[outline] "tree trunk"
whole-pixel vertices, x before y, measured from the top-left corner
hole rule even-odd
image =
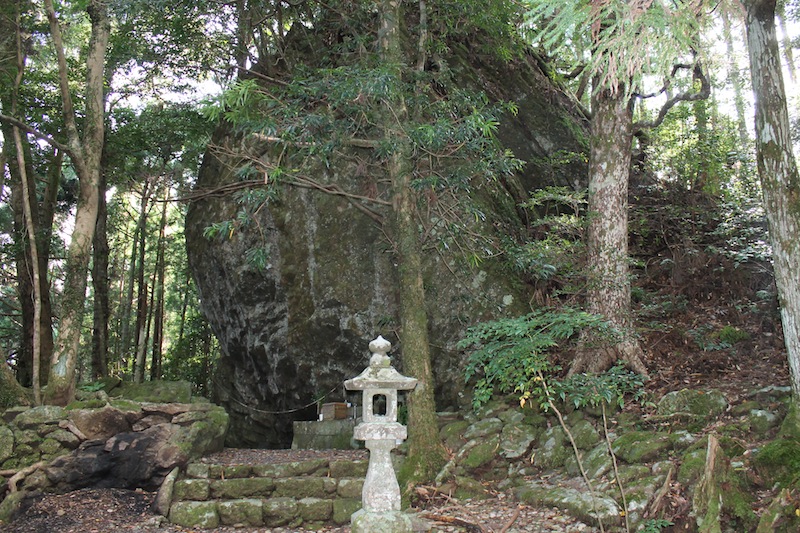
[[[584,335],[582,347],[570,368],[570,374],[585,372],[602,372],[619,360],[623,360],[632,370],[646,375],[646,369],[642,361],[642,350],[632,331],[631,308],[631,289],[628,264],[628,191],[632,142],[632,102],[620,92],[600,90],[593,94],[591,144],[589,170],[587,249],[587,311],[603,316],[619,330],[620,337],[610,342]]]
[[[138,257],[134,262],[137,288],[136,327],[134,334],[134,346],[136,346],[136,354],[133,371],[135,383],[141,383],[143,379],[143,373],[144,355],[146,351],[147,339],[142,337],[146,335],[146,328],[148,308],[147,303],[147,292],[148,288],[145,282],[145,268],[147,233],[147,213],[149,208],[150,186],[150,181],[148,178],[144,184],[141,201],[140,214],[137,225],[138,245],[137,243]]]
[[[743,83],[740,74],[738,65],[736,61],[735,48],[731,31],[730,15],[727,10],[723,9],[721,13],[723,24],[723,36],[725,41],[728,58],[728,81],[734,90],[734,103],[737,115],[737,129],[740,143],[743,148],[749,145],[749,136],[747,128],[747,121],[745,111],[745,103],[742,89]]]
[[[104,172],[101,176],[98,192],[98,216],[93,239],[92,283],[94,296],[93,305],[92,354],[91,374],[93,380],[108,376],[109,306],[109,274],[108,270],[109,258],[109,250],[107,230],[107,220],[108,216],[106,198],[106,178]]]
[[[32,362],[32,385],[35,405],[41,405],[40,371],[41,351],[41,329],[42,299],[40,277],[40,266],[36,230],[33,218],[33,211],[25,162],[23,158],[23,144],[19,128],[14,127],[13,131],[17,157],[17,164],[20,171],[23,191],[23,206],[26,222],[26,226],[31,259],[31,267],[33,283],[34,319]]]
[[[748,0],[746,25],[752,82],[756,101],[755,111],[757,165],[761,181],[773,252],[773,263],[789,364],[791,384],[795,401],[800,401],[800,279],[796,273],[800,260],[800,177],[792,149],[792,142],[785,89],[782,76],[779,50],[775,29],[775,0]]]
[[[796,79],[796,71],[793,56],[793,44],[787,29],[785,13],[785,2],[781,2],[776,8],[776,16],[781,30],[782,38],[782,45],[790,82],[794,83]]]
[[[398,264],[402,359],[404,372],[418,380],[418,385],[408,396],[408,456],[401,476],[405,482],[412,484],[433,479],[445,462],[445,450],[439,437],[433,391],[433,377],[428,336],[428,321],[422,272],[422,260],[416,220],[416,197],[411,187],[413,167],[410,142],[400,126],[409,118],[403,97],[397,97],[387,104],[384,137],[395,147],[387,163],[387,170],[393,194],[391,231],[395,241]],[[394,67],[398,82],[401,80],[404,62],[402,57],[400,27],[401,15],[400,0],[382,0],[381,51],[386,64]]]
[[[81,332],[83,321],[88,268],[98,208],[98,186],[100,179],[100,167],[104,138],[104,121],[105,115],[104,80],[105,56],[110,34],[110,24],[107,11],[107,4],[101,0],[90,0],[87,9],[91,22],[91,32],[87,62],[87,74],[85,86],[85,111],[83,119],[84,131],[82,137],[79,133],[69,85],[68,70],[61,31],[52,0],[44,0],[58,63],[63,115],[71,160],[79,180],[80,191],[73,230],[65,261],[65,276],[61,318],[45,398],[46,403],[64,405],[74,398],[76,370]]]
[[[162,376],[162,361],[164,318],[164,306],[165,260],[165,250],[166,244],[165,231],[167,220],[167,208],[169,201],[169,187],[167,187],[165,197],[162,206],[162,210],[159,228],[158,249],[156,263],[153,341],[151,364],[151,380],[160,379]]]

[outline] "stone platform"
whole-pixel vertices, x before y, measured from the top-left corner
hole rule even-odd
[[[322,456],[290,461],[238,464],[213,461],[213,457],[190,463],[184,471],[165,483],[158,497],[170,522],[181,527],[212,529],[220,526],[259,527],[283,527],[313,529],[328,525],[350,524],[351,514],[361,508],[361,494],[368,463],[365,454],[353,459],[334,455],[330,458]],[[291,450],[263,451],[266,452],[286,452],[282,457],[291,457]]]

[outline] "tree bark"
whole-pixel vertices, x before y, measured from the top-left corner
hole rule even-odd
[[[792,142],[785,89],[781,69],[780,55],[775,28],[775,0],[749,0],[744,2],[747,9],[746,23],[752,82],[755,96],[756,150],[758,171],[760,176],[773,251],[773,263],[780,306],[784,338],[787,351],[793,395],[796,402],[800,400],[800,279],[796,273],[800,260],[800,177],[792,149]]]
[[[587,248],[587,311],[604,316],[620,333],[619,338],[610,341],[596,338],[589,334],[584,335],[582,346],[570,367],[570,374],[585,372],[603,372],[619,360],[623,360],[634,371],[646,375],[647,371],[642,361],[642,350],[632,331],[631,308],[631,288],[628,265],[628,186],[633,135],[632,102],[622,91],[596,90],[593,96],[589,172]]]
[[[93,238],[93,259],[92,264],[93,304],[92,353],[91,375],[94,380],[108,376],[109,312],[109,248],[107,230],[107,220],[108,216],[106,198],[106,176],[102,172],[98,191],[98,215]]]
[[[159,228],[158,249],[156,263],[153,341],[151,363],[151,380],[161,379],[162,375],[162,358],[164,331],[165,261],[165,253],[166,241],[165,232],[167,220],[167,207],[169,203],[169,187],[166,187],[165,197],[162,206],[162,210]]]
[[[88,268],[98,209],[98,186],[100,178],[100,165],[104,139],[105,98],[104,91],[105,58],[110,32],[107,4],[102,0],[90,0],[87,7],[91,23],[85,87],[84,135],[79,134],[69,83],[68,71],[60,25],[51,0],[44,0],[57,57],[64,123],[68,141],[70,159],[78,176],[80,189],[74,227],[65,260],[65,277],[61,318],[45,398],[46,403],[64,405],[74,398],[77,361],[83,320]]]
[[[402,359],[404,372],[418,380],[418,384],[408,397],[408,437],[409,453],[401,476],[409,485],[433,479],[446,460],[445,450],[439,437],[433,390],[434,382],[430,354],[425,291],[422,276],[422,260],[416,220],[416,197],[411,187],[413,168],[410,143],[401,126],[409,117],[404,99],[400,95],[386,104],[384,137],[395,146],[386,165],[393,193],[391,230],[395,241],[398,264]],[[381,43],[382,56],[387,65],[394,67],[398,82],[401,81],[404,64],[401,47],[400,27],[401,15],[400,0],[383,0],[381,4],[382,14]]]

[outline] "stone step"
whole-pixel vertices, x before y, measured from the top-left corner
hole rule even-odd
[[[342,525],[350,523],[350,516],[361,507],[361,495],[368,464],[367,459],[349,459],[320,457],[303,460],[254,464],[230,464],[201,461],[190,463],[172,484],[168,518],[171,523],[186,528],[214,528],[218,526],[316,528],[326,525]]]

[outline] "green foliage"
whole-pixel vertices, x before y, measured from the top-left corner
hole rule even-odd
[[[727,349],[732,347],[736,343],[750,338],[750,334],[733,326],[727,325],[716,331],[712,325],[703,325],[687,331],[688,335],[692,338],[699,348],[705,351],[714,351]]]
[[[581,331],[592,330],[602,339],[615,338],[619,333],[602,317],[572,308],[565,307],[560,309],[543,309],[521,317],[504,319],[480,324],[469,329],[458,346],[462,349],[473,348],[466,367],[466,380],[476,379],[473,402],[476,408],[484,404],[496,393],[514,393],[526,400],[532,398],[545,404],[542,376],[554,373],[559,369],[549,361],[550,350],[558,347],[562,348]]]
[[[661,80],[670,78],[673,66],[679,59],[687,57],[697,47],[700,19],[697,12],[698,6],[692,2],[671,3],[661,2],[634,4],[625,0],[614,0],[590,3],[584,0],[565,0],[558,2],[547,0],[527,0],[523,3],[527,7],[525,30],[526,36],[553,57],[574,57],[576,64],[585,64],[588,77],[596,79],[595,89],[621,90],[629,94],[648,92],[643,85],[649,79]],[[575,49],[597,52],[583,57],[574,55]]]
[[[506,263],[514,274],[533,283],[550,280],[557,280],[561,285],[560,292],[577,292],[577,288],[573,286],[581,276],[581,260],[583,256],[584,248],[582,237],[586,222],[579,214],[586,203],[585,191],[577,192],[564,187],[548,187],[531,192],[531,197],[522,205],[531,213],[530,234],[524,242],[519,243],[509,237],[503,242],[503,249],[506,259]]]
[[[625,369],[622,363],[618,363],[603,374],[576,374],[564,380],[550,380],[550,394],[564,402],[570,402],[578,409],[586,407],[598,407],[602,405],[612,405],[617,404],[620,408],[624,406],[625,397],[630,395],[633,400],[641,402],[644,398],[644,378],[640,375]]]
[[[674,525],[674,523],[668,520],[662,519],[647,519],[642,525],[640,531],[643,533],[658,533],[663,530],[669,527]]]

